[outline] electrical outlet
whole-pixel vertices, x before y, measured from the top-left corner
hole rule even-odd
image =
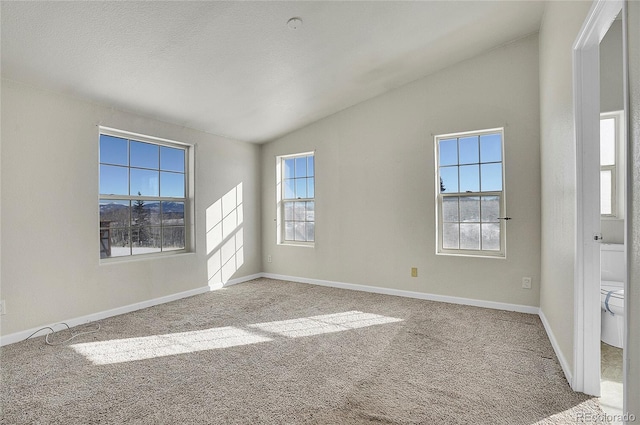
[[[270,263],[272,262],[272,257],[273,256],[269,255],[267,257],[267,262]]]
[[[523,277],[522,280],[522,288],[525,289],[531,289],[532,282],[532,278],[530,277]]]
[[[6,311],[5,300],[0,300],[0,315],[2,315],[6,314]]]
[[[416,267],[412,267],[411,270],[411,277],[417,277],[418,275],[418,269]]]

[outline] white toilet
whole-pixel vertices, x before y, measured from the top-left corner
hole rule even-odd
[[[624,253],[624,244],[601,244],[601,340],[607,344],[620,348],[623,348],[625,322],[624,317],[624,282],[626,277]]]

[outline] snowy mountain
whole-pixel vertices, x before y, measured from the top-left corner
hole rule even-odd
[[[129,207],[120,203],[113,202],[106,204],[100,204],[100,214],[102,215],[114,213],[128,209]],[[184,203],[180,202],[162,201],[162,208],[164,213],[177,213],[184,214]],[[144,204],[146,209],[153,213],[160,213],[160,202],[148,202]]]

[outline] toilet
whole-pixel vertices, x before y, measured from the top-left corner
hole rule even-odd
[[[624,244],[601,244],[601,340],[607,344],[623,349],[625,320],[624,317],[624,282],[626,277],[624,251]]]

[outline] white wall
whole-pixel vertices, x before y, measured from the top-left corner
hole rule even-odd
[[[562,355],[572,371],[573,367],[573,321],[575,247],[576,181],[572,62],[572,46],[591,6],[591,2],[547,2],[540,33],[540,99],[542,202],[541,235],[541,280],[540,307],[550,326]]]
[[[600,43],[600,78],[601,112],[606,112],[619,111],[624,109],[623,80],[623,49],[622,20],[615,20]],[[624,243],[624,219],[605,218],[601,220],[601,232],[603,235],[603,242],[608,243]],[[623,187],[623,182],[622,173],[618,173],[618,187]]]
[[[244,262],[233,278],[261,272],[260,245],[259,150],[257,146],[187,129],[8,81],[2,80],[2,98],[2,297],[6,302],[8,314],[2,317],[2,336],[43,325],[207,286],[208,282],[205,211],[233,187],[243,183],[243,204]],[[195,193],[196,252],[163,258],[145,259],[106,265],[99,262],[98,157],[98,125],[179,141],[196,144]]]
[[[605,35],[600,44],[600,78],[601,112],[607,112],[624,110],[623,82],[623,71],[622,20],[617,20],[612,23],[610,28]]]
[[[272,263],[263,262],[264,270],[270,273],[533,306],[539,303],[540,195],[538,62],[538,38],[533,35],[461,63],[338,113],[268,144],[262,147],[263,205],[263,256],[272,255]],[[507,224],[507,259],[467,258],[435,255],[435,226],[434,135],[460,131],[475,130],[505,126],[507,212],[514,219]],[[316,150],[316,248],[276,245],[275,156]],[[533,290],[521,289],[522,276],[533,277]],[[418,278],[410,278],[411,266],[418,267]]]
[[[626,390],[628,395],[627,404],[628,412],[640,418],[640,359],[640,2],[629,1],[628,6],[628,37],[629,81],[630,125],[629,123],[631,169],[629,199],[631,213],[628,219],[629,236],[631,241],[628,245],[630,251],[629,258],[629,286],[630,292],[627,299],[631,301],[627,304],[628,323],[632,324],[628,328],[627,355],[630,360],[627,372]]]
[[[2,224],[2,213],[1,215],[2,207],[2,174],[1,170],[2,158],[2,139],[3,141],[2,132],[2,124],[1,116],[2,106],[2,102],[0,101],[0,300],[4,300],[3,288],[2,283],[2,252],[1,254],[2,246]],[[0,336],[1,334],[3,325],[2,322],[2,317],[0,314]],[[0,83],[0,99],[1,99],[2,90],[2,86]]]

